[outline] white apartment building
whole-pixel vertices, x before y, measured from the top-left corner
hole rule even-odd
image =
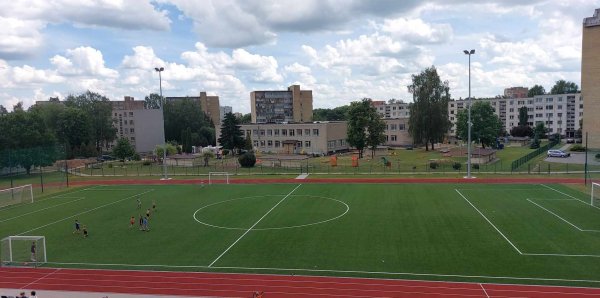
[[[583,97],[578,93],[576,94],[540,95],[530,98],[501,99],[497,98],[479,100],[489,102],[499,117],[505,130],[509,132],[513,127],[518,126],[519,118],[519,108],[526,106],[528,113],[528,125],[534,126],[541,122],[549,129],[549,133],[558,133],[566,137],[574,137],[576,132],[580,127],[580,121],[583,116]],[[458,111],[467,108],[467,100],[450,101],[448,108],[450,121],[452,122],[452,126],[449,132],[450,136],[456,136],[456,124]]]
[[[117,140],[110,143],[105,149],[111,149],[116,145],[118,138],[127,138],[134,147],[136,152],[152,152],[156,145],[164,144],[164,123],[161,109],[144,109],[144,101],[134,101],[133,97],[126,96],[124,101],[111,101],[112,107],[112,113],[113,125],[117,130]]]

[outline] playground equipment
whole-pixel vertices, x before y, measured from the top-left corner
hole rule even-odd
[[[352,158],[352,167],[357,167],[359,166],[358,161],[358,155],[353,155]]]
[[[382,162],[384,166],[389,167],[391,167],[391,161],[387,160],[387,158],[382,156],[381,159]]]
[[[337,165],[337,157],[336,155],[332,155],[330,158],[330,164],[332,167],[336,167]]]

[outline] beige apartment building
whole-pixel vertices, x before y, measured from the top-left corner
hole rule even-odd
[[[250,93],[251,107],[251,119],[252,123],[300,123],[312,121],[313,105],[312,90],[301,90],[299,85],[293,85],[284,91],[254,91]]]
[[[127,138],[134,147],[136,152],[152,152],[156,145],[164,144],[164,123],[162,109],[144,109],[144,101],[135,101],[133,97],[125,96],[124,101],[111,101],[113,125],[117,130],[117,139],[121,138]],[[107,145],[105,149],[110,150],[117,144],[116,140]]]
[[[584,104],[585,114],[583,117],[583,136],[588,135],[588,147],[596,149],[600,149],[600,58],[600,9],[596,9],[593,16],[583,20],[582,49],[581,84],[582,95],[584,99]]]

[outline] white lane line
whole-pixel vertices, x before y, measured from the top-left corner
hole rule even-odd
[[[141,193],[131,196],[109,203],[96,207],[92,209],[81,212],[50,223],[32,229],[21,233],[16,235],[18,236],[26,234],[57,223],[76,217],[80,215],[88,213],[107,206],[113,205],[120,202],[139,196],[143,195],[150,192],[154,191],[154,189],[151,189]]]
[[[25,289],[29,287],[29,286],[38,282],[45,278],[46,278],[55,273],[61,270],[60,268],[59,268],[41,277],[26,285],[21,288],[21,289]]]
[[[523,254],[504,234],[488,219],[485,215],[468,200],[458,189],[454,190],[466,201],[493,227],[507,242],[521,255]]]
[[[487,298],[488,298],[490,297],[484,287],[480,282],[479,285],[483,291]]]
[[[224,251],[212,262],[207,266],[209,267],[213,267],[211,266],[215,263],[226,253],[238,242],[247,234],[257,225],[273,210],[281,203],[287,198],[303,184],[300,184],[296,187],[282,199],[269,210],[257,221],[248,229],[234,242]]]

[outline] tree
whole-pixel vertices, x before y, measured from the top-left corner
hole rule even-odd
[[[239,120],[231,113],[226,113],[221,128],[221,134],[218,140],[219,144],[224,147],[222,148],[228,149],[235,153],[235,149],[240,149],[244,147],[244,142],[243,133],[239,125]]]
[[[412,137],[415,144],[425,144],[427,152],[429,148],[428,144],[431,143],[432,150],[434,150],[434,143],[443,141],[444,137],[448,130],[451,124],[448,117],[448,103],[450,99],[449,86],[448,81],[442,82],[437,72],[436,68],[433,66],[426,69],[417,75],[412,75],[412,85],[408,86],[408,91],[413,94],[413,102],[410,106],[409,133]]]
[[[359,157],[362,159],[364,148],[370,146],[374,152],[375,148],[386,140],[383,132],[385,129],[385,125],[377,113],[372,104],[372,100],[368,98],[365,98],[360,101],[352,102],[349,107],[348,114],[348,122],[347,139],[348,143],[359,151]]]
[[[479,141],[483,148],[494,145],[500,132],[502,125],[501,121],[498,116],[494,114],[494,109],[489,102],[476,101],[471,108],[471,117],[472,125],[471,129],[472,139]],[[467,140],[468,134],[468,128],[467,124],[468,120],[468,110],[464,109],[457,114],[457,132],[460,137]]]
[[[553,94],[567,94],[580,92],[579,91],[578,85],[572,82],[563,80],[558,80],[552,88],[550,93]]]
[[[514,137],[532,137],[534,133],[533,134],[533,129],[529,126],[516,126],[512,128],[510,132],[510,135]]]
[[[240,117],[239,118],[239,123],[242,124],[247,124],[251,123],[251,114],[249,113],[245,114],[244,114]]]
[[[8,114],[8,112],[6,108],[2,105],[0,105],[0,116],[2,116]]]
[[[162,161],[164,150],[165,145],[163,144],[161,145],[156,145],[155,149],[154,149],[156,157],[161,161]],[[169,143],[167,143],[166,146],[167,150],[166,154],[167,156],[177,154],[177,149],[173,144]]]
[[[528,114],[527,107],[525,106],[519,108],[519,121],[518,125],[521,126],[528,126]]]
[[[192,132],[196,132],[202,135],[201,129],[204,127],[210,128],[215,127],[210,124],[210,120],[208,118],[202,111],[200,103],[189,98],[185,98],[180,100],[166,101],[164,107],[165,135],[166,139],[171,141],[174,140],[183,145],[182,135],[181,132],[189,127]],[[212,144],[214,139],[207,139],[206,141]]]
[[[538,122],[535,127],[534,132],[535,135],[540,138],[546,138],[547,129],[545,126],[544,122]]]
[[[330,109],[313,109],[313,121],[348,121],[348,111],[350,106],[346,105]]]
[[[535,85],[529,89],[528,92],[528,97],[533,97],[537,95],[542,95],[546,94],[546,92],[543,86],[539,85]]]
[[[67,144],[69,150],[67,153],[70,158],[74,157],[75,153],[80,152],[81,147],[88,143],[93,141],[93,132],[92,119],[90,119],[88,114],[78,108],[72,107],[67,107],[59,113],[56,119],[56,136],[60,142]]]
[[[151,93],[151,94],[145,97],[144,102],[144,108],[147,109],[160,109],[163,101],[160,96],[160,95],[155,93]]]
[[[182,137],[181,135],[182,145],[182,151],[186,153],[191,153],[192,151],[192,135],[191,128],[188,127],[182,131]]]
[[[203,148],[202,153],[202,155],[204,163],[204,167],[208,167],[209,165],[209,160],[210,158],[214,158],[215,156],[214,152],[208,148]]]
[[[124,162],[126,158],[130,158],[131,157],[136,153],[135,150],[127,138],[119,138],[112,152],[113,156],[119,159],[123,162]]]
[[[94,143],[98,151],[101,151],[103,146],[112,141],[115,140],[117,130],[113,127],[112,112],[112,106],[108,98],[100,94],[89,91],[78,95],[70,95],[66,97],[65,104],[68,107],[75,107],[80,109],[85,112],[91,121],[92,133],[91,139]]]

